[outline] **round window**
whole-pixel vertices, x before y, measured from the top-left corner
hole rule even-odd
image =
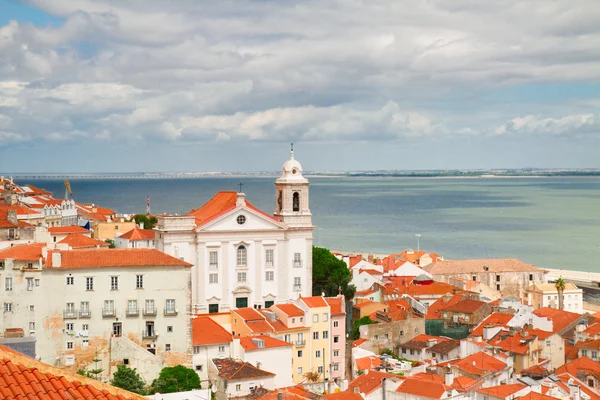
[[[295,169],[292,169],[292,174],[294,174],[294,175],[298,172],[297,169],[293,168]]]
[[[243,215],[239,215],[237,218],[237,223],[241,225],[243,225],[246,221],[246,217]]]

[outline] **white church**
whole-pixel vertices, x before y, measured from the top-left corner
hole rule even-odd
[[[258,209],[245,199],[245,193],[220,192],[201,207],[181,216],[159,216],[156,231],[156,249],[193,264],[192,273],[192,313],[216,313],[244,307],[264,308],[295,298],[312,295],[312,263],[313,227],[309,205],[309,181],[302,176],[302,166],[295,158],[292,150],[290,158],[282,165],[282,174],[276,181],[275,213],[271,215]]]

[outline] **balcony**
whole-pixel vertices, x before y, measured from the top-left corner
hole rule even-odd
[[[302,267],[302,260],[294,260],[293,263],[293,267]]]
[[[157,314],[157,309],[154,307],[146,307],[145,309],[144,307],[143,314],[145,316],[156,316]]]
[[[102,316],[105,317],[112,317],[116,316],[116,311],[113,307],[112,309],[103,309],[102,312]]]
[[[271,260],[270,262],[268,261],[266,262],[265,263],[265,267],[269,268],[274,267],[274,264]]]
[[[293,290],[298,292],[301,291],[301,285],[294,285],[293,288]]]
[[[79,318],[91,318],[91,312],[88,310],[83,310],[79,311]]]
[[[296,347],[301,347],[305,346],[306,342],[305,340],[298,340],[294,343]]]
[[[159,337],[158,336],[155,331],[150,332],[146,331],[143,331],[142,334],[142,338],[146,340],[155,340]]]
[[[127,309],[126,312],[126,316],[130,317],[133,316],[139,316],[139,309],[135,308],[137,309]]]
[[[175,316],[179,313],[178,312],[176,309],[171,308],[165,308],[164,311],[164,315],[167,316]]]
[[[63,318],[66,319],[76,319],[78,314],[76,310],[64,310],[63,314]]]

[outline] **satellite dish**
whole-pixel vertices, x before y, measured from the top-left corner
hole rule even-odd
[[[212,393],[215,393],[217,390],[214,384],[212,385],[211,385],[210,389]]]

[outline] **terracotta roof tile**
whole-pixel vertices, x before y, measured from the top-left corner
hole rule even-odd
[[[206,203],[198,209],[191,210],[187,215],[195,217],[196,224],[199,226],[204,225],[228,213],[236,208],[237,192],[233,191],[223,191],[218,193]],[[280,222],[275,218],[260,210],[247,201],[246,202],[246,207],[277,222]]]
[[[232,334],[228,332],[219,324],[210,317],[201,316],[192,319],[192,342],[194,346],[202,346],[226,343],[230,343],[233,341]]]
[[[480,301],[469,299],[463,299],[455,304],[444,307],[443,310],[444,311],[454,312],[466,314],[471,314],[476,312],[486,305],[486,303]]]
[[[515,399],[526,400],[559,400],[558,398],[534,392],[530,392],[530,393],[524,396],[518,397]]]
[[[489,396],[500,398],[506,398],[513,394],[518,392],[528,387],[522,384],[504,384],[502,385],[478,389],[477,392]]]
[[[449,388],[442,383],[436,382],[430,382],[425,385],[421,379],[415,379],[411,377],[404,380],[404,381],[396,390],[396,392],[403,393],[415,396],[422,397],[437,399],[442,398]]]
[[[580,390],[586,394],[592,400],[600,400],[600,394],[596,391],[588,387],[584,383],[580,381],[575,377],[567,373],[561,374],[556,374],[560,381],[559,384],[568,394],[569,392],[569,388],[568,386],[569,380],[573,379],[575,383],[579,385]]]
[[[474,259],[472,260],[448,260],[435,262],[424,267],[425,270],[434,275],[447,275],[487,272],[493,273],[496,272],[541,272],[542,270],[530,264],[528,264],[516,259]]]
[[[355,360],[357,370],[365,370],[369,369],[369,370],[375,367],[383,365],[382,364],[382,362],[380,358],[375,356],[366,356],[368,357],[363,357]]]
[[[275,338],[270,336],[264,335],[255,336],[247,337],[240,338],[240,345],[247,351],[261,350],[273,348],[284,347],[291,347],[292,344]],[[257,341],[262,341],[262,346],[264,347],[259,347]]]
[[[247,321],[260,320],[264,320],[265,316],[256,310],[252,308],[239,308],[234,310],[233,311],[233,312],[239,315],[243,320]]]
[[[225,358],[223,359],[214,359],[212,360],[216,367],[219,375],[222,379],[231,380],[247,379],[254,378],[275,376],[275,374],[258,368],[249,363],[237,361],[229,358]]]
[[[484,327],[496,327],[500,326],[503,327],[507,327],[508,322],[514,318],[514,314],[505,314],[496,312],[491,314],[485,319],[471,332],[470,336],[473,337],[483,336]]]
[[[355,340],[352,342],[352,346],[353,348],[358,347],[367,342],[369,340],[362,338],[358,338],[360,339]]]
[[[7,400],[31,400],[38,399],[42,400],[51,399],[87,400],[92,398],[96,400],[144,400],[142,396],[75,374],[65,370],[61,370],[31,359],[0,345],[0,398]]]
[[[310,297],[303,297],[299,299],[303,302],[310,308],[327,307],[328,305],[327,303],[322,296],[314,296]]]
[[[100,240],[94,239],[84,235],[77,233],[70,233],[66,237],[57,243],[66,244],[72,248],[94,248],[98,246],[103,247],[109,247],[109,243]]]
[[[342,310],[342,299],[337,297],[326,297],[325,299],[327,303],[330,307],[330,311],[332,316],[339,315],[344,315],[346,310]]]
[[[573,376],[577,376],[578,372],[584,371],[595,376],[600,380],[600,364],[594,361],[589,358],[584,356],[576,359],[576,360],[567,363],[560,367],[556,370],[556,374],[568,373]]]
[[[150,229],[142,229],[136,226],[135,228],[119,236],[120,239],[126,239],[130,241],[149,240],[155,240],[155,231]]]
[[[97,248],[95,249],[77,249],[65,251],[49,250],[46,262],[46,267],[51,268],[58,268],[53,266],[53,253],[57,252],[61,254],[61,264],[60,268],[64,269],[77,268],[122,267],[137,267],[141,266],[145,267],[152,266],[160,267],[167,266],[191,267],[192,265],[184,261],[171,256],[154,249],[107,249]]]
[[[534,311],[534,314],[540,317],[545,317],[553,321],[553,332],[558,333],[562,331],[581,317],[581,315],[579,314],[557,309],[545,307],[546,308],[541,308]]]
[[[293,304],[276,304],[278,305],[274,306],[290,317],[299,317],[304,316],[304,311],[300,309],[300,308]]]
[[[78,226],[61,226],[59,227],[52,227],[48,228],[48,232],[51,234],[62,234],[79,233],[83,233],[87,234],[91,233],[90,231],[82,227]]]
[[[42,249],[46,245],[42,243],[33,243],[35,244],[21,245],[17,245],[0,251],[0,260],[4,260],[10,258],[21,261],[38,261],[42,256]]]
[[[349,383],[347,391],[352,391],[356,388],[358,388],[359,392],[368,395],[374,391],[382,386],[382,378],[398,378],[398,376],[386,373],[373,370],[371,370],[359,376],[355,379]]]
[[[362,396],[360,394],[352,392],[346,391],[342,392],[324,395],[323,398],[326,400],[363,400]]]
[[[497,359],[490,355],[483,352],[478,352],[463,359],[437,364],[440,365],[446,365],[449,363],[471,374],[480,376],[492,372],[497,372],[506,368],[506,363]]]

